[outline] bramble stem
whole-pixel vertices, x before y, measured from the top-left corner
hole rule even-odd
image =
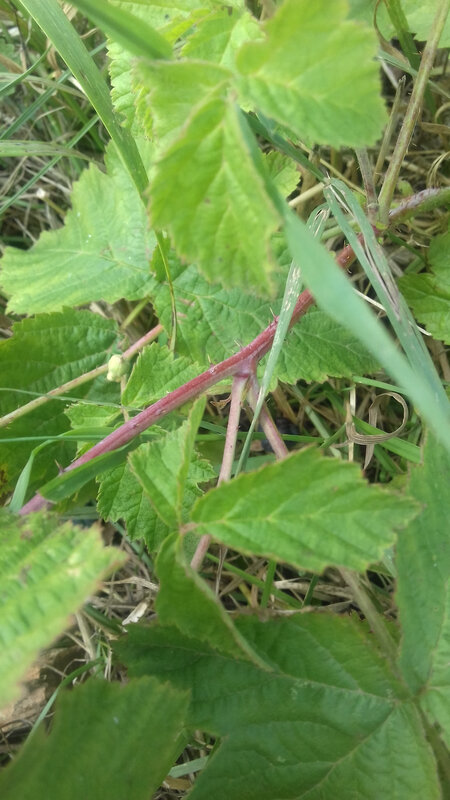
[[[228,481],[231,477],[237,438],[243,394],[248,380],[248,375],[238,375],[234,377],[231,392],[231,404],[228,419],[223,458],[217,484],[218,486],[222,483]],[[210,544],[212,538],[209,534],[205,534],[200,539],[193,557],[191,561],[191,567],[196,570],[199,570]]]
[[[265,403],[264,402],[259,417],[259,421],[269,443],[277,459],[281,460],[287,456],[289,452],[279,432]],[[250,378],[250,385],[248,397],[252,410],[255,411],[258,400],[260,387],[255,374]]]
[[[0,428],[6,426],[12,422],[46,403],[53,398],[65,394],[108,371],[108,362],[67,382],[32,400],[0,418]],[[159,324],[129,347],[120,357],[124,360],[130,359],[137,352],[156,338],[163,330],[163,326]]]
[[[106,437],[66,468],[63,472],[67,472],[93,459],[98,456],[116,449],[124,445],[168,414],[190,400],[194,399],[222,380],[231,376],[248,375],[267,352],[271,348],[278,321],[276,316],[268,327],[249,344],[236,354],[216,365],[212,366],[200,375],[170,393],[138,414]],[[430,189],[408,198],[390,213],[389,218],[393,221],[442,205],[450,204],[450,188],[444,189]],[[299,295],[290,323],[291,328],[315,301],[308,289]],[[37,494],[21,509],[21,515],[43,509],[48,503],[41,495]],[[341,250],[336,259],[339,266],[343,269],[347,269],[355,258],[353,249],[348,245]]]
[[[448,14],[450,6],[450,0],[440,0],[427,43],[425,47],[409,104],[403,122],[390,164],[387,170],[379,198],[379,220],[384,225],[388,224],[390,206],[404,158],[408,149],[419,114],[424,94],[439,42]]]

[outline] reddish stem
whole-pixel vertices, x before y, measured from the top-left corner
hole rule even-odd
[[[69,465],[63,472],[68,472],[90,461],[96,457],[122,447],[172,411],[204,393],[213,386],[226,378],[233,376],[249,376],[255,369],[256,365],[271,348],[279,317],[274,317],[273,321],[249,344],[237,353],[216,365],[212,366],[200,375],[171,392],[126,422]],[[309,290],[304,290],[299,296],[290,323],[290,329],[298,320],[314,303],[314,299]],[[38,493],[19,511],[22,515],[40,510],[48,504],[47,500]],[[354,259],[354,252],[348,244],[337,256],[337,263],[345,270]]]

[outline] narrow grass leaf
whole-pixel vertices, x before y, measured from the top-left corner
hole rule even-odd
[[[81,86],[112,138],[123,161],[139,191],[144,191],[148,184],[147,175],[136,144],[129,131],[122,128],[113,108],[108,87],[96,64],[88,53],[83,42],[63,11],[57,0],[48,0],[44,3],[40,0],[22,0],[22,4],[52,42]]]
[[[157,59],[163,59],[170,58],[173,50],[167,40],[141,18],[136,17],[124,8],[114,6],[106,0],[102,0],[101,6],[96,0],[74,0],[74,4],[112,38],[128,50],[138,56]]]

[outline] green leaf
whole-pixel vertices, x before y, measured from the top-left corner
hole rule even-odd
[[[139,90],[137,105],[138,116],[146,132],[158,141],[160,147],[167,146],[175,141],[191,115],[229,83],[231,76],[230,72],[219,65],[191,61],[186,62],[168,62],[138,63],[135,72],[135,82]]]
[[[185,558],[182,537],[173,534],[164,542],[157,558],[156,569],[161,582],[156,602],[156,606],[159,622],[163,625],[175,625],[183,634],[200,639],[221,652],[240,658],[246,657],[261,665],[261,661],[252,650],[245,638],[241,635],[209,587],[187,563]]]
[[[182,49],[182,57],[212,62],[222,65],[230,69],[234,68],[236,53],[240,46],[246,42],[257,40],[262,38],[260,26],[254,17],[247,12],[241,13],[224,9],[210,15],[199,24]]]
[[[50,735],[46,736],[42,728],[28,740],[19,755],[0,777],[0,789],[3,800],[46,800],[57,797],[66,800],[97,800],[100,796],[115,800],[147,800],[163,781],[182,748],[182,734],[189,693],[177,690],[152,678],[142,678],[123,685],[93,679],[71,691],[61,695]]]
[[[64,472],[43,485],[40,489],[40,493],[47,499],[53,502],[59,502],[73,495],[92,480],[105,471],[113,468],[122,462],[131,448],[136,445],[134,441],[132,443],[99,455],[74,469]]]
[[[262,178],[263,161],[256,168],[250,158],[247,143],[242,134],[235,106],[219,96],[203,104],[188,120],[184,129],[157,164],[151,190],[151,213],[154,225],[168,230],[172,237],[178,254],[191,261],[195,261],[209,280],[219,279],[223,285],[254,286],[265,292],[270,288],[270,274],[274,261],[270,240],[279,223],[279,217],[266,195]]]
[[[394,29],[389,17],[387,9],[384,3],[377,5],[377,0],[349,0],[349,5],[348,18],[362,22],[369,26],[373,26],[374,20],[374,14],[376,9],[376,23],[384,38],[389,39],[393,37],[394,33]],[[405,5],[402,0],[402,6]]]
[[[438,431],[442,441],[450,448],[450,406],[443,390],[439,383],[437,374],[433,366],[429,369],[427,361],[423,358],[424,368],[420,371],[412,368],[405,356],[400,353],[395,343],[364,302],[353,290],[349,282],[325,249],[310,235],[301,220],[279,202],[280,211],[284,216],[284,229],[293,258],[301,268],[308,287],[312,292],[318,305],[344,327],[351,331],[381,363],[406,391],[433,430]],[[268,186],[275,203],[276,199],[272,187]],[[415,336],[414,341],[418,344]]]
[[[416,710],[408,701],[402,702],[402,693],[390,674],[386,661],[376,651],[373,638],[358,619],[309,614],[264,622],[249,617],[238,620],[238,630],[267,665],[264,670],[242,659],[216,652],[205,643],[183,637],[175,630],[156,628],[130,630],[127,639],[115,645],[122,660],[127,664],[131,675],[154,674],[180,688],[192,687],[192,701],[187,720],[193,729],[205,730],[222,740],[191,792],[192,800],[204,800],[222,796],[225,785],[227,800],[271,800],[282,797],[286,800],[335,800],[346,796],[371,800],[394,796],[399,800],[422,796],[434,800],[440,797],[435,764]]]
[[[169,528],[174,528],[186,520],[186,504],[191,507],[195,498],[201,494],[197,484],[214,478],[214,473],[207,462],[199,457],[194,450],[195,435],[202,418],[204,407],[204,397],[193,405],[188,418],[183,425],[154,442],[145,443],[129,456],[129,462],[134,473],[143,487],[157,513]]]
[[[290,195],[298,185],[301,178],[297,165],[288,157],[276,151],[271,152],[263,155],[264,160],[269,173],[274,183],[280,194],[286,197]]]
[[[105,549],[102,544],[99,528],[81,529],[69,523],[60,526],[57,519],[35,514],[20,520],[3,510],[1,514],[0,537],[0,707],[19,694],[18,683],[43,647],[47,646],[67,627],[70,617],[95,590],[102,577],[114,567],[123,564],[123,554],[112,548]]]
[[[377,370],[377,362],[354,335],[318,309],[312,308],[290,333],[281,352],[276,370],[278,378],[289,383],[295,383],[300,380],[324,382],[329,376],[340,377],[349,377],[355,374],[366,374]]]
[[[196,503],[191,516],[199,534],[208,533],[225,545],[244,552],[272,558],[315,572],[322,572],[327,565],[344,566],[361,571],[380,559],[385,548],[393,543],[395,528],[406,524],[415,512],[410,501],[364,481],[357,465],[323,457],[317,450],[309,448],[293,454],[284,460],[264,467],[256,472],[240,476],[231,482],[210,491]]]
[[[96,405],[80,402],[72,405],[64,412],[71,422],[71,426],[74,430],[79,429],[87,430],[91,429],[108,428],[117,418],[121,412],[120,407],[109,405]]]
[[[425,325],[427,330],[434,338],[450,344],[450,290],[443,287],[432,275],[410,275],[400,279],[399,285],[408,303],[412,308],[419,321]]]
[[[399,662],[404,675],[412,690],[420,693],[422,706],[429,714],[432,721],[440,724],[448,745],[450,745],[450,685],[448,668],[450,640],[450,546],[448,534],[448,521],[450,514],[450,499],[448,491],[448,477],[450,470],[450,458],[448,452],[429,434],[424,450],[423,465],[412,470],[409,489],[411,496],[421,504],[422,511],[398,537],[396,562],[398,578],[397,600],[402,628],[402,639]]]
[[[144,489],[131,470],[127,461],[102,475],[99,481],[100,486],[97,505],[99,514],[106,520],[117,521],[122,519],[126,522],[128,536],[132,539],[143,539],[148,549],[152,552],[156,550],[170,531],[154,510]]]
[[[241,73],[240,89],[243,97],[266,115],[289,128],[300,140],[339,147],[343,145],[357,147],[373,144],[380,137],[386,117],[380,93],[379,72],[375,59],[377,44],[374,32],[346,19],[347,5],[343,0],[316,0],[313,4],[307,0],[285,0],[265,26],[266,42],[246,43],[237,56],[237,65]]]
[[[167,347],[161,346],[156,343],[152,343],[141,352],[135,365],[122,396],[122,401],[125,405],[139,407],[149,405],[198,375],[200,370],[185,357],[175,358]]]
[[[145,62],[136,62],[129,52],[115,41],[110,41],[108,48],[110,60],[110,73],[112,85],[112,99],[116,109],[124,118],[124,124],[136,131],[140,130],[140,123],[144,123],[148,133],[151,126],[152,110],[155,105],[150,99],[140,80],[141,68],[143,76],[147,74]],[[168,41],[179,46],[181,38],[189,29],[198,31],[197,22],[209,19],[208,8],[220,6],[220,2],[205,0],[200,8],[195,0],[159,0],[158,4],[147,2],[143,3],[115,2],[118,7],[129,10],[146,24],[150,25],[160,31]],[[163,76],[177,74],[177,62],[155,62],[150,66],[151,71],[161,68]],[[169,92],[161,100],[168,114],[174,99],[175,85],[171,85]],[[188,79],[184,83],[184,91],[189,94],[192,82]],[[240,30],[235,15],[233,15],[234,24]],[[137,110],[139,111],[137,122],[133,121]],[[209,69],[203,70],[206,80]],[[226,4],[240,6],[240,2]],[[192,106],[187,105],[188,112],[192,111]],[[180,75],[185,71],[181,68]],[[175,72],[170,68],[175,66]]]
[[[153,285],[148,266],[155,243],[154,235],[149,231],[146,209],[131,179],[111,147],[106,157],[107,175],[91,164],[74,186],[72,197],[72,210],[67,213],[65,225],[60,229],[43,233],[36,244],[27,251],[9,247],[5,251],[2,261],[1,283],[9,298],[8,309],[18,313],[30,313],[59,310],[64,306],[85,304],[100,299],[111,303],[123,297],[131,300],[145,297]]]
[[[437,8],[436,0],[425,0],[419,4],[414,0],[402,0],[402,6],[409,24],[410,31],[415,34],[415,38],[420,41],[426,41],[430,34],[432,23],[436,14]],[[450,17],[448,17],[438,46],[442,48],[450,46]]]
[[[136,55],[148,58],[164,59],[172,57],[172,49],[169,44],[154,28],[125,9],[112,4],[105,0],[100,5],[94,0],[74,0],[74,4],[100,27],[104,31],[120,44]]]
[[[283,292],[284,277],[287,273],[284,264],[279,273],[280,291],[276,300],[269,302],[235,288],[226,289],[217,283],[209,284],[193,266],[181,271],[173,280],[177,312],[177,327],[176,350],[179,355],[187,356],[205,368],[227,357],[252,340],[273,318],[273,314],[279,313]],[[293,329],[287,338],[275,370],[276,377],[294,383],[299,379],[323,381],[328,376],[340,377],[372,372],[376,367],[376,361],[360,343],[356,336],[332,320],[322,311],[311,309]],[[170,294],[167,285],[161,284],[152,298],[159,317],[165,328],[170,330],[171,322]]]
[[[115,323],[91,312],[67,309],[62,312],[37,316],[14,324],[12,337],[0,341],[0,415],[8,414],[26,403],[103,364],[117,341],[117,329]],[[10,441],[21,437],[28,437],[57,435],[67,430],[69,425],[63,411],[68,402],[65,394],[65,400],[53,400],[0,429],[0,470],[4,473],[7,486],[16,479],[36,444],[34,440],[20,442]],[[50,446],[37,456],[33,469],[34,482],[57,473],[56,461],[65,465],[74,451],[73,444],[60,442]],[[71,391],[78,397],[86,394],[88,383]]]
[[[450,244],[450,231],[445,234],[434,239],[430,246],[428,258],[432,274],[407,275],[399,279],[399,285],[405,297],[419,320],[435,338],[450,345],[450,273],[448,255]]]

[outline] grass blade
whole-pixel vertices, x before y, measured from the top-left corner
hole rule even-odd
[[[40,0],[22,0],[22,4],[52,42],[83,89],[109,133],[117,148],[120,156],[140,192],[145,190],[148,184],[148,178],[136,144],[129,131],[121,126],[113,108],[108,86],[83,43],[56,0],[48,0],[44,3]]]

